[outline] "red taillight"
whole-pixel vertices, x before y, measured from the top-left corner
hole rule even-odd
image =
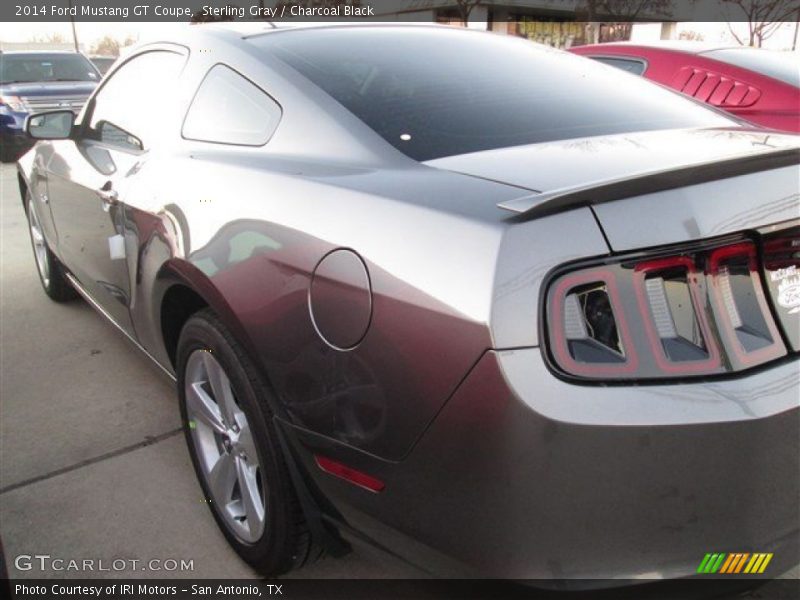
[[[709,258],[707,271],[716,318],[722,333],[726,337],[727,345],[740,367],[745,368],[785,355],[786,350],[770,313],[758,272],[757,250],[753,243],[745,242],[713,250]]]
[[[563,334],[555,339],[553,349],[562,365],[571,372],[579,375],[612,376],[635,372],[637,365],[636,354],[629,354],[632,345],[626,320],[620,306],[620,297],[612,271],[599,269],[566,276],[558,282],[554,293],[553,320],[564,324]]]
[[[323,456],[316,455],[315,460],[320,469],[330,474],[345,480],[371,492],[377,493],[382,492],[386,485],[381,481],[360,471]]]
[[[768,228],[763,235],[763,271],[768,293],[773,302],[773,307],[787,342],[792,350],[800,352],[800,226],[794,224],[781,228]]]
[[[757,247],[750,240],[722,246],[666,251],[652,257],[623,257],[557,275],[549,284],[546,299],[546,329],[548,348],[554,366],[565,374],[593,380],[638,379],[642,380],[718,374],[740,370],[784,356],[786,349],[772,315],[759,277]]]
[[[705,313],[705,303],[700,286],[697,267],[689,256],[674,256],[635,264],[633,276],[633,282],[646,332],[655,361],[663,372],[680,374],[716,371],[721,365],[719,348],[709,327]],[[676,297],[671,301],[669,296]]]

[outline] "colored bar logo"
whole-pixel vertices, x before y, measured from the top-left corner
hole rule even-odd
[[[773,553],[707,553],[704,557],[697,569],[697,573],[706,574],[762,574],[766,569],[773,556]]]

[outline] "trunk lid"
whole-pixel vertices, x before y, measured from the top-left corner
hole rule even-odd
[[[500,149],[438,159],[425,163],[430,166],[501,182],[532,190],[531,202],[535,205],[537,193],[545,194],[557,190],[622,179],[630,175],[676,169],[690,170],[693,165],[800,148],[800,137],[767,131],[747,129],[702,129],[646,132],[588,138]],[[800,168],[797,164],[771,169],[767,160],[767,170],[732,177],[721,174],[721,179],[667,190],[647,193],[592,206],[612,249],[620,251],[700,239],[737,231],[753,229],[796,218],[800,215]]]

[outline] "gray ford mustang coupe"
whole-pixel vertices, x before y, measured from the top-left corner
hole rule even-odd
[[[765,554],[763,577],[777,574],[797,560],[800,390],[800,138],[754,128],[644,80],[576,56],[510,37],[434,26],[377,25],[245,29],[213,25],[189,27],[183,37],[141,46],[112,69],[79,116],[61,110],[29,117],[27,129],[40,142],[19,162],[19,180],[43,289],[56,302],[82,296],[176,381],[190,455],[214,517],[235,551],[264,574],[278,574],[362,540],[437,574],[536,579],[666,578],[694,575],[706,554]]]

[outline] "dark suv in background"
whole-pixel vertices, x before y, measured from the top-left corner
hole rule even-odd
[[[0,52],[0,161],[13,162],[29,149],[31,143],[24,133],[25,118],[29,113],[68,108],[78,114],[101,78],[99,71],[86,57],[78,52]]]
[[[117,58],[116,56],[100,55],[90,55],[89,58],[94,66],[97,68],[101,75],[105,75],[114,63],[116,62]]]

